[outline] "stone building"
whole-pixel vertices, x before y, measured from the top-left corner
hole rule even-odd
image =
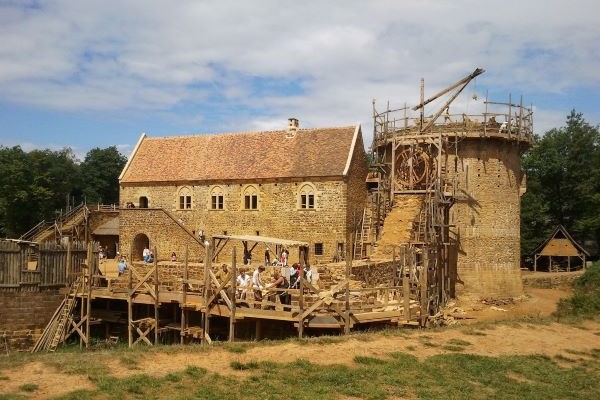
[[[120,176],[120,248],[126,254],[131,252],[134,259],[140,259],[144,246],[157,247],[158,259],[167,259],[173,251],[181,258],[187,244],[192,261],[203,257],[202,240],[218,235],[256,235],[309,242],[310,260],[324,263],[344,254],[364,208],[367,194],[365,180],[368,169],[360,125],[355,126],[309,129],[300,129],[298,120],[290,119],[288,129],[273,131],[163,137],[141,137]],[[252,254],[254,260],[262,260],[265,248],[257,247]],[[224,261],[230,259],[231,249],[222,252]],[[299,255],[292,253],[289,261],[297,260]],[[271,252],[281,251],[271,247]]]

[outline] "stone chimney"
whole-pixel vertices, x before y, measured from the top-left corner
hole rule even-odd
[[[293,138],[298,130],[299,128],[299,120],[295,118],[288,118],[287,138]]]

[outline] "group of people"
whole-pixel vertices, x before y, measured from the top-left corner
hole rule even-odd
[[[148,247],[145,247],[142,254],[144,263],[153,263],[154,261],[154,255],[152,250],[148,249]]]
[[[291,303],[291,295],[286,289],[298,289],[300,286],[300,277],[304,272],[304,277],[308,282],[312,282],[312,270],[308,264],[302,271],[300,264],[296,263],[289,267],[283,266],[284,271],[280,271],[276,269],[273,273],[271,282],[266,284],[263,280],[263,274],[266,269],[265,265],[259,265],[253,272],[252,277],[247,273],[247,269],[243,267],[239,269],[239,273],[236,277],[236,298],[241,299],[246,299],[251,292],[255,303],[255,307],[259,307],[257,303],[261,303],[263,299],[265,290],[274,288],[281,289],[270,295],[269,301],[275,302],[275,296],[278,296],[281,304],[288,305]],[[219,282],[223,284],[229,277],[227,264],[223,264],[216,275]],[[229,282],[223,287],[228,291],[232,290]]]
[[[278,257],[276,254],[273,260],[271,258],[271,248],[267,247],[264,254],[264,265],[283,266],[287,266],[288,261],[289,253],[286,249],[282,249],[282,250]],[[245,247],[243,255],[243,261],[244,265],[251,265],[252,259],[252,252]]]

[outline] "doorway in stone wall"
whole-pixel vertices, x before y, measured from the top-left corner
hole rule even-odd
[[[140,233],[135,236],[133,243],[133,253],[131,256],[132,261],[139,261],[143,260],[143,251],[145,248],[149,248],[149,238],[144,234]]]

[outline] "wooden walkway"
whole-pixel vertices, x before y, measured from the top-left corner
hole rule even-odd
[[[238,288],[235,279],[238,273],[234,249],[228,276],[221,283],[212,269],[211,248],[207,250],[204,264],[156,262],[152,264],[134,263],[120,278],[110,279],[97,275],[90,278],[91,284],[90,290],[80,292],[81,303],[90,302],[89,317],[92,325],[121,323],[127,325],[129,346],[139,343],[158,344],[161,333],[179,332],[181,344],[196,339],[211,343],[211,319],[216,317],[227,318],[229,325],[228,341],[235,341],[235,324],[244,320],[256,323],[256,339],[260,338],[261,323],[272,321],[288,322],[301,338],[307,328],[334,329],[347,334],[358,325],[371,323],[412,324],[424,324],[429,311],[428,299],[433,288],[428,283],[429,268],[423,266],[426,259],[421,252],[410,246],[405,246],[389,271],[386,284],[379,284],[373,287],[359,287],[350,279],[351,259],[346,264],[345,275],[332,282],[321,282],[323,287],[316,287],[302,275],[298,289],[269,288],[261,291],[262,300],[255,301],[253,288]],[[280,298],[281,293],[288,293],[289,304],[282,304]]]

